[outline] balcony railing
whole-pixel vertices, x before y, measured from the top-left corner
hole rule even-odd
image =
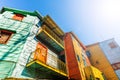
[[[30,65],[34,64],[35,61],[38,61],[35,63],[39,63],[37,64],[41,66],[41,64],[44,68],[44,69],[48,70],[49,68],[51,71],[51,73],[57,72],[55,73],[60,74],[64,76],[67,76],[66,65],[66,64],[59,59],[53,55],[48,53],[45,57],[45,61],[43,61],[43,58],[37,57],[34,56],[40,56],[40,54],[35,54],[37,53],[33,52],[32,55],[31,55],[29,60],[27,66],[32,66]],[[34,65],[34,67],[35,67],[35,66]]]
[[[52,33],[52,29],[51,31],[46,25],[43,25],[42,28],[43,31],[50,36],[51,36],[62,48],[64,44],[62,40],[53,32]]]

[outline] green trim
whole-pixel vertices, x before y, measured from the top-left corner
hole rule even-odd
[[[0,28],[0,30],[5,30],[10,31],[14,33],[16,33],[16,31],[7,29]]]
[[[3,13],[5,11],[10,11],[14,13],[18,13],[23,15],[27,15],[28,14],[34,16],[36,16],[40,19],[42,19],[42,17],[39,13],[39,12],[36,11],[32,12],[21,10],[11,8],[3,7],[1,11],[0,12],[1,13]]]

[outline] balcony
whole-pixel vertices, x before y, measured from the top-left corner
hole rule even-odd
[[[45,43],[49,46],[56,50],[58,52],[60,52],[64,50],[64,44],[62,40],[53,32],[45,25],[43,25],[41,29],[39,31],[37,35],[37,39]]]
[[[43,57],[43,53],[39,53],[39,50],[36,50],[38,51],[36,54],[36,51],[32,53],[32,55],[31,55],[27,65],[26,64],[27,68],[30,68],[42,71],[43,72],[47,73],[47,75],[57,78],[61,78],[62,80],[66,80],[67,78],[66,64],[59,59],[53,55],[48,53],[44,53],[44,55]],[[44,51],[40,50],[43,52],[46,52]],[[47,79],[47,76],[46,77]]]

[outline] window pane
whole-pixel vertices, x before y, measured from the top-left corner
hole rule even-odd
[[[25,17],[23,15],[19,14],[15,14],[13,17],[14,21],[15,20],[23,21],[21,20]]]
[[[86,54],[89,58],[91,56],[90,51],[86,51]]]
[[[77,57],[78,61],[80,61],[80,58],[78,54]]]
[[[12,34],[13,33],[8,31],[2,30],[0,30],[0,44],[5,44],[9,39]]]

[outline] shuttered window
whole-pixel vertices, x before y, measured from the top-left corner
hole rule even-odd
[[[19,14],[15,14],[13,17],[14,20],[23,21],[21,20],[25,17],[23,15]]]
[[[5,30],[0,30],[0,44],[6,44],[10,38],[13,33],[9,31]]]

